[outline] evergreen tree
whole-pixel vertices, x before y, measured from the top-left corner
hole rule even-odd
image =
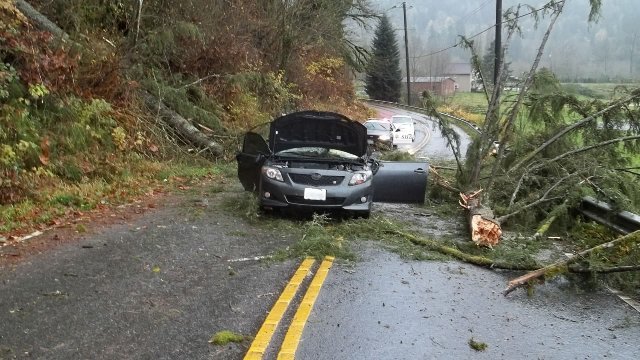
[[[394,31],[386,15],[383,15],[375,32],[373,43],[372,55],[367,66],[366,75],[365,92],[373,99],[395,102],[399,102],[402,77],[400,66],[400,59],[398,46]]]
[[[493,86],[494,79],[495,57],[495,42],[492,40],[484,55],[481,62],[482,72],[484,83],[488,85]],[[503,80],[505,80],[511,75],[510,62],[505,62],[505,70],[502,75]],[[504,58],[504,51],[503,54],[503,61],[507,61]]]
[[[494,51],[495,46],[495,42],[492,40],[486,51],[482,59],[481,65],[482,69],[483,83],[489,85],[493,85],[494,75],[495,49]]]

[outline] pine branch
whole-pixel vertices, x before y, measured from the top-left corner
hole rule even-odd
[[[615,108],[632,101],[635,99],[640,98],[640,94],[635,94],[620,100],[605,108],[568,126],[546,141],[541,145],[527,155],[519,162],[508,170],[507,174],[512,172],[520,168],[549,146],[568,133],[596,119],[601,115]]]

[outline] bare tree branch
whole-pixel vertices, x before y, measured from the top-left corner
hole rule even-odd
[[[526,172],[521,175],[521,176],[514,191],[511,196],[509,204],[509,208],[511,208],[513,205],[517,196],[517,194],[519,191],[526,175],[527,175],[527,172]]]
[[[532,207],[536,206],[541,203],[558,199],[561,197],[548,198],[551,192],[566,180],[578,174],[575,172],[565,176],[560,179],[555,183],[537,200],[531,203],[526,205],[511,213],[502,216],[496,219],[501,223],[507,219],[523,211]]]
[[[210,74],[206,76],[205,76],[190,83],[182,86],[179,88],[186,88],[197,84],[210,78],[219,78],[223,76],[224,75],[216,74]]]
[[[554,4],[555,6],[551,20],[543,37],[533,64],[525,80],[521,90],[510,112],[506,125],[505,124],[504,136],[500,141],[505,144],[510,140],[511,131],[513,127],[521,106],[524,101],[525,96],[533,81],[534,77],[539,65],[547,43],[551,33],[558,18],[562,13],[564,6],[564,2],[561,2]],[[497,171],[500,167],[504,158],[504,153],[506,146],[499,146],[498,153],[492,171],[492,175],[489,179],[486,188],[490,189],[493,184]]]
[[[143,3],[144,0],[139,0],[139,4],[137,18],[136,28],[136,32],[134,42],[134,44],[137,44],[139,36],[141,19]]]
[[[519,287],[523,286],[532,281],[540,278],[552,273],[556,273],[566,269],[571,264],[583,258],[591,252],[614,247],[621,243],[629,242],[634,243],[640,241],[640,230],[621,237],[614,240],[577,253],[565,260],[554,263],[509,281],[507,288],[503,291],[503,295],[507,295]]]
[[[612,273],[625,272],[640,271],[640,265],[626,265],[620,266],[601,268],[597,267],[586,267],[588,268],[573,266],[569,267],[569,271],[576,273],[596,273],[603,274]]]

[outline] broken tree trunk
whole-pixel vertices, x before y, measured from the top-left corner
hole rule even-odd
[[[454,247],[443,244],[436,241],[398,230],[389,230],[388,232],[392,234],[398,235],[408,240],[415,245],[423,246],[429,250],[438,252],[442,254],[450,256],[462,261],[475,265],[491,269],[520,270],[524,270],[533,271],[539,268],[535,265],[519,262],[511,262],[491,259],[483,256],[466,253]],[[611,273],[623,272],[640,271],[640,265],[621,265],[623,266],[607,267],[587,268],[575,266],[568,266],[566,271],[574,273],[598,273],[602,274]]]
[[[218,157],[222,155],[222,146],[216,142],[207,137],[187,120],[164,104],[161,100],[145,91],[140,91],[140,95],[147,107],[154,110],[163,121],[176,131],[183,136],[192,144],[202,149],[209,150],[209,153],[214,157]]]
[[[480,201],[481,199],[480,195],[482,190],[469,194],[460,193],[461,200],[460,205],[467,210],[467,215],[471,239],[476,245],[491,247],[499,243],[502,233],[500,224],[495,217],[491,209],[482,205]]]
[[[28,3],[22,0],[16,0],[15,4],[16,8],[20,10],[27,18],[29,18],[34,25],[41,30],[47,31],[51,33],[55,36],[64,40],[69,40],[69,35],[63,30],[41,13],[39,12]]]
[[[442,254],[450,256],[474,265],[480,266],[492,269],[523,270],[530,270],[534,267],[529,264],[519,263],[516,262],[510,263],[502,261],[498,261],[482,256],[465,253],[456,248],[442,244],[433,240],[422,238],[418,236],[397,230],[392,230],[388,232],[404,237],[413,244],[423,246],[432,251],[436,251]]]
[[[554,274],[568,270],[568,265],[569,265],[583,258],[590,253],[594,251],[609,248],[625,242],[638,242],[640,239],[640,230],[639,230],[614,240],[580,252],[576,254],[574,254],[566,260],[560,261],[528,273],[510,281],[502,294],[507,295],[516,289],[527,284],[531,281],[539,279],[546,276],[548,274]]]

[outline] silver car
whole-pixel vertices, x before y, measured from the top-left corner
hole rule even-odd
[[[424,162],[383,162],[367,157],[367,129],[361,124],[337,113],[313,111],[303,111],[281,116],[270,123],[268,141],[256,132],[249,132],[245,134],[242,150],[237,154],[238,176],[245,190],[257,192],[260,207],[266,210],[289,209],[308,209],[314,211],[343,210],[358,216],[369,217],[373,201],[419,203],[424,202],[426,189],[428,164]]]
[[[367,130],[367,140],[369,145],[376,148],[386,149],[390,149],[394,147],[394,136],[393,132],[394,126],[390,122],[379,120],[374,119],[370,119],[363,123]]]

